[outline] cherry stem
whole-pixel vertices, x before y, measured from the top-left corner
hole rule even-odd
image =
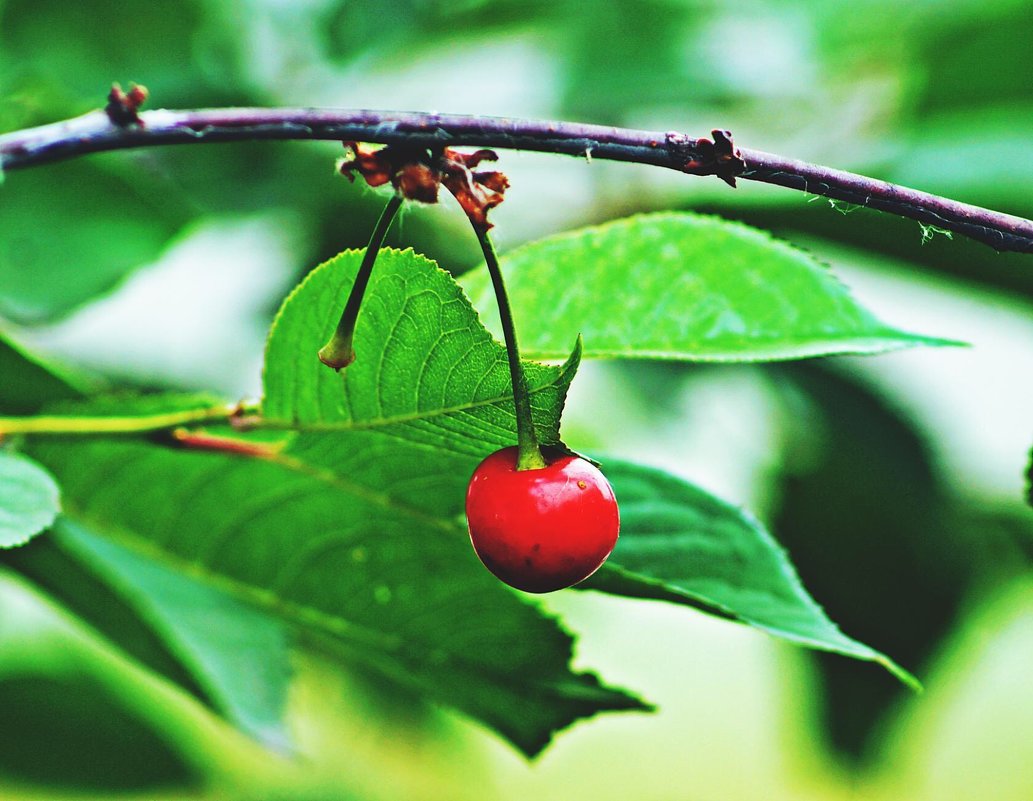
[[[538,442],[532,418],[529,391],[520,358],[515,328],[508,297],[494,246],[485,227],[474,224],[474,229],[480,243],[494,288],[507,352],[512,382],[517,429],[518,451],[517,470],[541,469],[547,466]]]
[[[379,251],[382,247],[387,233],[403,201],[401,195],[393,194],[382,212],[371,236],[357,274],[335,332],[327,343],[318,352],[319,360],[335,370],[340,370],[356,360],[353,345],[355,326],[363,298]]]

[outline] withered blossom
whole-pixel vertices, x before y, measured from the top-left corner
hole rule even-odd
[[[428,149],[390,145],[378,148],[355,142],[345,142],[345,147],[352,151],[353,156],[343,161],[340,166],[341,173],[353,181],[356,173],[362,176],[369,186],[375,187],[390,183],[400,195],[408,199],[425,203],[437,203],[441,185],[454,195],[473,225],[487,231],[492,226],[487,219],[488,211],[501,203],[509,182],[503,173],[496,171],[475,171],[482,161],[496,161],[498,157],[494,151],[483,149],[467,154],[447,147],[435,153]]]

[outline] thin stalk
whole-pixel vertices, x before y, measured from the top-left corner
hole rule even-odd
[[[515,328],[508,297],[494,247],[486,229],[473,225],[482,249],[495,292],[508,358],[512,384],[517,428],[518,450],[517,470],[541,469],[547,466],[539,445],[533,424],[528,387],[520,359]]]
[[[235,404],[208,408],[147,415],[113,416],[67,416],[49,415],[26,417],[0,417],[0,437],[14,435],[69,435],[98,436],[124,434],[137,434],[158,431],[183,426],[210,423],[230,422],[239,409]]]
[[[196,450],[208,451],[239,456],[270,459],[275,457],[281,449],[280,445],[261,442],[252,442],[225,436],[221,436],[192,432],[182,428],[178,428],[170,432],[171,441],[181,447]]]
[[[382,212],[371,236],[358,271],[356,278],[335,331],[328,342],[318,352],[319,360],[336,371],[346,367],[356,359],[353,344],[354,332],[362,301],[379,251],[382,247],[387,233],[403,201],[401,195],[393,194]]]

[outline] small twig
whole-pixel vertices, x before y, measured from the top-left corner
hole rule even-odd
[[[182,448],[206,451],[253,458],[268,459],[276,457],[281,449],[278,445],[261,442],[254,442],[228,437],[195,432],[178,428],[171,431],[159,432],[159,440],[163,436],[169,444]]]
[[[106,436],[126,434],[136,434],[158,431],[190,425],[202,425],[206,423],[231,423],[243,413],[244,403],[234,406],[224,405],[180,411],[151,414],[132,414],[120,416],[103,416],[45,415],[21,417],[0,417],[0,436],[23,435],[57,435]]]
[[[0,135],[0,170],[15,170],[103,151],[160,145],[255,140],[346,140],[434,148],[468,146],[537,151],[612,160],[659,166],[697,175],[717,175],[731,184],[737,178],[775,184],[914,219],[977,240],[999,251],[1033,252],[1033,221],[974,206],[867,177],[749,149],[736,149],[726,131],[715,131],[712,139],[691,137],[675,132],[654,132],[572,123],[455,115],[340,110],[235,108],[182,111],[159,110],[139,113],[135,125],[119,127],[103,110],[47,126]]]

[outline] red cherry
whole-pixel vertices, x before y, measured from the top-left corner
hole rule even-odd
[[[615,546],[619,530],[619,511],[611,485],[595,466],[580,457],[543,453],[548,465],[541,469],[517,470],[518,449],[514,446],[499,450],[485,458],[475,470],[468,486],[466,508],[471,541],[478,556],[486,567],[503,582],[527,592],[544,593],[567,587],[584,580],[601,566]]]

